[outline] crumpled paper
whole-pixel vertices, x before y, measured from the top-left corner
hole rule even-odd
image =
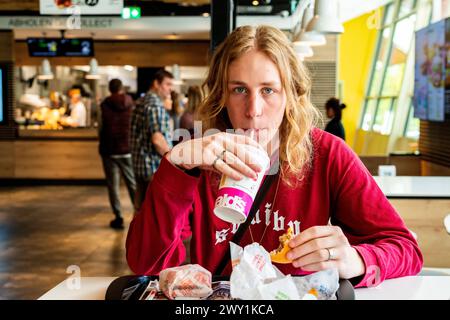
[[[312,300],[310,299],[325,300],[336,299],[336,292],[339,287],[339,277],[338,270],[335,268],[318,272],[302,277],[294,277],[289,275],[285,275],[271,263],[270,254],[261,246],[257,243],[250,244],[243,248],[231,242],[230,243],[231,258],[233,269],[230,278],[230,292],[232,297],[236,299],[251,300]]]

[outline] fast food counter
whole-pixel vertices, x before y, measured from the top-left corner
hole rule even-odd
[[[70,128],[62,130],[32,130],[22,129],[18,130],[18,137],[14,140],[4,140],[0,141],[0,175],[0,179],[39,179],[48,180],[58,179],[77,180],[104,179],[104,175],[102,167],[101,158],[98,152],[98,134],[96,128]]]

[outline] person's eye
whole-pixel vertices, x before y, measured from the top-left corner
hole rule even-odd
[[[248,90],[244,87],[235,87],[233,90],[234,93],[243,94],[241,93],[246,93],[247,91]]]
[[[274,94],[274,90],[271,88],[266,87],[262,89],[263,94],[268,95],[272,94],[273,92]]]

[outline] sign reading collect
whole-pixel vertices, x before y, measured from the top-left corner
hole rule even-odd
[[[76,14],[87,15],[110,14],[116,14],[120,15],[122,11],[123,7],[123,0],[40,0],[40,14],[63,15],[71,15]]]

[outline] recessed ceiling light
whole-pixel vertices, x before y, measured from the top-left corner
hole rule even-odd
[[[258,6],[259,5],[259,1],[255,0],[253,1],[252,2],[253,6]]]
[[[208,17],[211,15],[207,12],[205,12],[201,15],[204,17]]]
[[[117,35],[116,34],[115,39],[124,40],[128,39],[130,37],[127,35]]]

